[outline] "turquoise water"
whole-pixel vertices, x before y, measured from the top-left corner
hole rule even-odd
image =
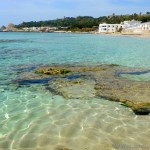
[[[150,68],[150,38],[143,38],[123,36],[98,35],[90,34],[77,34],[55,33],[0,33],[0,149],[13,150],[23,149],[36,150],[52,150],[65,148],[76,150],[99,150],[103,149],[107,150],[122,149],[132,146],[141,148],[145,146],[150,149],[149,141],[150,133],[150,117],[137,116],[129,109],[122,106],[115,102],[107,101],[103,99],[97,98],[89,100],[79,100],[73,99],[67,100],[58,95],[54,95],[47,90],[44,84],[19,85],[13,81],[16,80],[18,73],[29,71],[40,65],[57,63],[61,64],[68,63],[74,63],[92,65],[104,63],[109,64],[117,64],[131,67]],[[134,77],[138,80],[144,80],[143,78],[149,79],[149,74]]]
[[[54,63],[65,63],[78,62],[101,63],[114,63],[123,65],[127,66],[140,67],[150,67],[150,62],[149,64],[150,56],[150,39],[148,38],[127,37],[127,36],[122,37],[118,36],[99,35],[85,34],[67,34],[41,33],[0,33],[0,39],[1,57],[2,55],[1,61],[2,65],[8,66],[13,65],[25,64]]]

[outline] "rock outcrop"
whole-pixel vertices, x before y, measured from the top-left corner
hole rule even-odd
[[[121,74],[135,74],[139,75],[149,73],[149,70],[130,68],[120,66],[111,64],[113,65],[86,66],[82,66],[60,65],[41,67],[32,72],[32,76],[28,75],[24,80],[35,80],[39,79],[41,80],[48,79],[44,81],[48,83],[47,89],[53,92],[63,96],[69,99],[86,99],[94,97],[102,97],[109,100],[121,102],[125,106],[130,107],[134,112],[135,114],[140,115],[148,115],[150,112],[150,81],[138,81],[129,79],[122,76]]]

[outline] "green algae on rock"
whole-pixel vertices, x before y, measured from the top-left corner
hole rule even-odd
[[[50,67],[42,67],[44,68],[40,68],[35,71],[36,74],[40,74],[53,75],[65,75],[72,72],[70,71],[72,70],[69,70],[65,68]]]

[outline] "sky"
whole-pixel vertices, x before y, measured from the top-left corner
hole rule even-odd
[[[0,0],[0,26],[5,25],[5,26],[10,23],[19,24],[23,22],[32,21],[49,20],[66,17],[88,16],[90,16],[97,17],[110,15],[114,13],[119,15],[122,14],[140,13],[141,12],[143,13],[150,12],[150,0]]]

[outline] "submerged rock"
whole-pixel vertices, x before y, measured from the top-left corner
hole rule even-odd
[[[58,79],[54,79],[56,80],[49,81],[49,87],[52,91],[65,97],[65,98],[74,99],[86,99],[90,98],[95,97],[96,92],[94,88],[95,86],[95,82],[91,80],[83,79],[74,79],[72,80],[68,79],[60,78]]]
[[[149,70],[130,68],[125,67],[116,65],[105,65],[94,66],[81,66],[73,65],[75,66],[67,65],[60,65],[41,67],[35,71],[25,76],[29,81],[31,75],[31,80],[36,79],[42,79],[46,78],[48,83],[47,89],[51,90],[53,92],[63,96],[70,99],[86,99],[91,98],[97,96],[102,97],[109,100],[121,102],[126,106],[131,108],[135,114],[140,115],[148,115],[150,112],[150,81],[144,82],[146,81],[138,81],[129,79],[122,76],[122,74],[128,74],[133,75],[137,74],[140,75],[144,74],[148,72],[149,74]]]
[[[127,104],[135,113],[139,115],[139,114],[143,115],[144,114],[149,114],[150,112],[150,82],[143,82],[131,80],[121,77],[117,77],[116,78],[115,73],[113,70],[109,70],[109,71],[102,72],[98,74],[99,73],[97,73],[93,75],[96,81],[96,85],[95,87],[98,96],[104,97],[110,100],[115,101],[121,102]]]

